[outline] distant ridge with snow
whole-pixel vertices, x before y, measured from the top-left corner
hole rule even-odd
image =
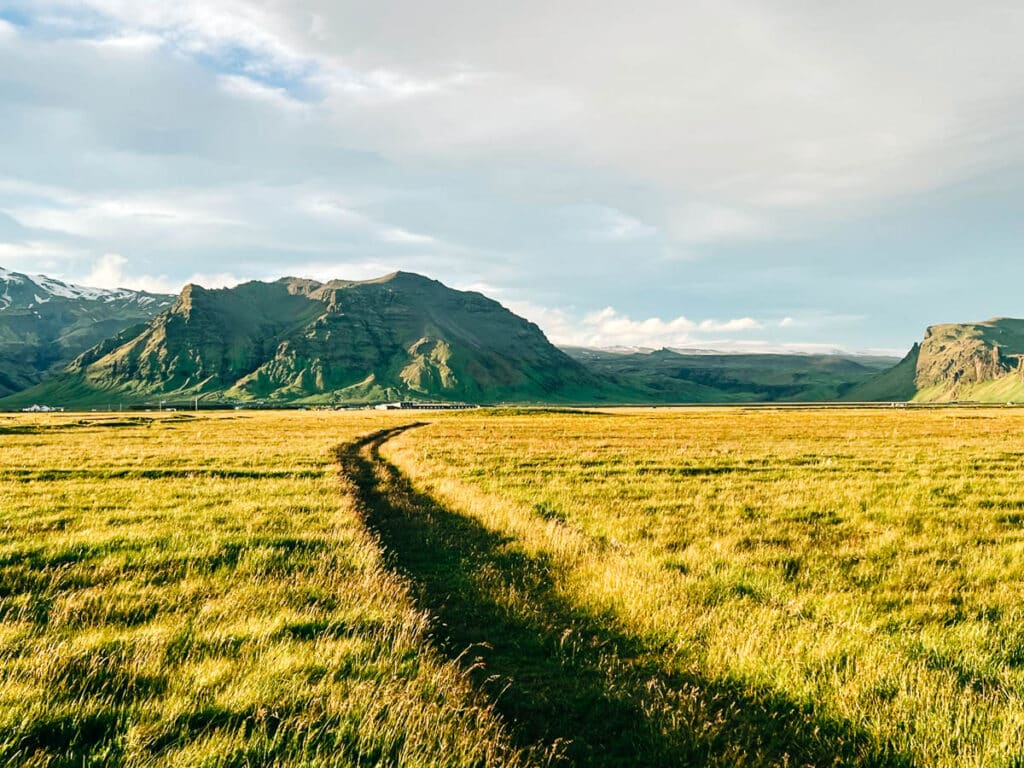
[[[174,297],[120,288],[114,290],[80,286],[42,275],[31,275],[0,268],[0,397],[21,390],[40,382],[51,372],[61,368],[88,348],[128,327],[147,321],[171,304]]]
[[[18,303],[29,305],[45,303],[55,298],[109,303],[122,302],[135,303],[141,306],[157,303],[169,304],[170,296],[122,288],[108,289],[80,286],[45,276],[20,273],[0,268],[0,311]],[[26,303],[25,296],[32,296]]]

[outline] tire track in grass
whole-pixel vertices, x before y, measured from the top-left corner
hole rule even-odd
[[[560,565],[546,556],[523,552],[513,540],[417,491],[399,469],[381,456],[380,446],[400,434],[426,425],[419,422],[372,434],[336,449],[341,474],[351,481],[366,524],[382,542],[388,564],[409,579],[416,602],[436,617],[435,642],[444,654],[464,665],[475,685],[489,696],[521,745],[545,744],[568,765],[625,766],[787,765],[792,766],[912,766],[912,758],[890,752],[853,724],[822,717],[809,702],[797,702],[772,689],[753,690],[736,681],[704,679],[692,673],[667,670],[641,639],[618,632],[614,616],[595,616],[571,604],[556,588]]]

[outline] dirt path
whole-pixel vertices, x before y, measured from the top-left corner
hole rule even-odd
[[[401,433],[424,425],[417,423],[375,433],[336,451],[341,474],[353,485],[368,527],[382,540],[389,565],[408,577],[417,603],[436,617],[436,645],[465,668],[475,684],[490,697],[520,744],[549,744],[569,765],[606,766],[801,765],[911,765],[910,761],[877,748],[866,734],[845,723],[825,719],[773,690],[751,690],[735,682],[703,679],[690,673],[666,672],[654,649],[618,631],[614,616],[594,616],[569,603],[557,589],[559,565],[548,558],[523,552],[512,538],[501,534],[415,490],[399,469],[381,456],[380,445]]]

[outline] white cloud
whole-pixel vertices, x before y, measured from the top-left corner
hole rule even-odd
[[[229,273],[194,273],[182,282],[176,281],[164,275],[133,275],[126,272],[125,268],[130,261],[122,255],[112,254],[105,254],[94,261],[89,272],[79,277],[71,278],[74,283],[85,286],[110,289],[123,288],[158,293],[177,294],[187,282],[209,288],[234,287],[245,280]]]
[[[563,310],[555,308],[540,306],[528,301],[516,300],[506,300],[501,303],[512,312],[538,325],[553,343],[568,346],[589,346],[581,341],[582,333],[576,320]]]
[[[436,78],[417,78],[407,74],[380,68],[362,73],[343,67],[335,66],[333,72],[327,71],[316,77],[315,81],[329,91],[345,97],[353,97],[365,104],[384,104],[441,95],[486,80],[485,73],[459,72]]]
[[[129,271],[131,261],[120,254],[105,254],[93,261],[88,273],[67,277],[74,283],[89,287],[110,288],[125,288],[161,293],[178,293],[185,284],[190,283],[207,288],[228,288],[253,279],[271,281],[286,276],[312,279],[321,282],[336,280],[368,280],[378,278],[399,270],[401,266],[376,261],[326,262],[313,261],[304,263],[271,265],[264,272],[242,276],[225,272],[194,272],[182,280],[176,280],[164,274],[134,274]]]
[[[441,240],[431,235],[382,222],[359,210],[350,203],[327,196],[308,196],[297,203],[298,210],[311,217],[350,230],[359,230],[380,242],[400,246],[438,246],[444,244]]]
[[[137,277],[129,277],[123,271],[129,260],[119,254],[105,254],[93,262],[90,271],[74,282],[85,286],[110,289],[127,288],[134,290],[146,290],[160,293],[171,292],[172,288],[167,285],[166,278],[156,278],[149,276]]]
[[[677,240],[686,243],[711,243],[721,241],[755,238],[769,234],[769,228],[762,218],[730,207],[703,203],[693,203],[683,207],[673,218],[671,224],[671,231]]]
[[[420,271],[445,279],[489,283],[552,305],[617,303],[617,291],[652,296],[642,314],[689,335],[752,332],[742,324],[763,315],[765,289],[801,324],[809,301],[857,312],[846,278],[863,265],[848,247],[792,252],[760,247],[778,236],[809,243],[824,233],[850,244],[853,228],[836,225],[876,212],[941,203],[968,213],[981,209],[981,193],[1018,200],[1024,156],[1024,76],[1024,9],[1011,0],[839,4],[750,0],[642,1],[628,13],[612,2],[524,0],[513,4],[437,2],[401,4],[314,0],[187,0],[143,4],[133,0],[9,0],[24,28],[0,21],[0,98],[4,139],[0,144],[0,242],[60,243],[68,253],[45,256],[65,273],[81,274],[88,259],[109,253],[125,254],[127,277],[165,273],[175,285],[196,271],[271,277],[304,265],[339,266],[372,263]],[[856,302],[877,302],[895,286],[918,287],[922,268],[940,256],[913,239],[939,216],[884,244],[901,250],[898,269],[879,269],[881,246]],[[723,330],[683,329],[672,308],[711,295]],[[920,297],[915,313],[888,301],[889,319],[910,325],[928,311]],[[767,333],[790,324],[758,319]]]
[[[437,239],[432,236],[420,233],[413,232],[397,227],[383,229],[379,234],[380,239],[385,242],[406,245],[435,245],[439,244]]]
[[[156,42],[234,70],[220,75],[230,90],[291,108],[299,103],[288,94],[290,83],[321,90],[325,131],[337,130],[366,149],[401,154],[462,154],[476,158],[530,157],[607,169],[664,191],[668,212],[711,190],[717,202],[711,210],[684,212],[677,227],[693,243],[765,235],[764,210],[824,210],[829,216],[846,215],[860,206],[972,176],[980,167],[1004,167],[1006,151],[1020,161],[1023,147],[1005,128],[1021,116],[1023,62],[1017,52],[1024,16],[1015,4],[902,3],[896,8],[870,3],[850,7],[804,3],[785,7],[759,2],[644,3],[628,17],[615,5],[573,0],[555,4],[532,0],[509,7],[479,6],[470,10],[455,0],[403,7],[399,24],[390,4],[184,0],[168,4],[91,0],[81,4],[49,0],[36,10],[71,25],[83,6],[110,20],[120,32],[100,42],[150,50]]]
[[[75,194],[65,187],[52,184],[45,184],[10,176],[0,176],[0,200],[7,198],[15,199],[34,198],[42,198],[56,201],[69,202],[76,199]]]
[[[277,266],[274,277],[286,274],[292,276],[311,279],[321,282],[327,282],[333,280],[352,280],[356,281],[375,279],[399,270],[402,265],[371,260],[369,261],[313,261]]]
[[[771,326],[792,327],[788,317],[776,323],[763,322],[748,317],[724,321],[706,320],[696,322],[682,316],[670,319],[652,318],[635,320],[611,307],[585,314],[582,318],[562,309],[546,307],[522,301],[505,301],[505,305],[514,312],[536,323],[554,344],[565,347],[571,346],[592,348],[649,350],[665,348],[706,352],[741,353],[814,354],[866,354],[901,357],[906,351],[895,348],[852,349],[841,343],[806,341],[781,341],[777,339],[750,337],[749,332],[770,330]],[[853,321],[863,318],[823,318],[823,322]],[[742,333],[742,338],[723,336],[729,333]]]
[[[309,197],[299,201],[297,208],[303,212],[318,218],[347,226],[364,226],[370,224],[366,216],[340,200],[323,197]]]
[[[614,208],[602,207],[597,210],[598,223],[589,233],[590,238],[600,241],[620,242],[644,239],[657,234],[657,228]]]
[[[478,292],[490,298],[494,298],[502,295],[505,291],[503,288],[484,281],[476,281],[467,284],[456,282],[451,286],[459,290]]]
[[[242,75],[219,75],[219,81],[222,88],[228,94],[265,103],[284,111],[299,113],[308,111],[309,106],[291,96],[286,89],[279,87],[270,87],[250,77]]]
[[[13,207],[0,209],[24,227],[83,237],[109,238],[116,233],[137,233],[162,234],[170,230],[181,232],[183,228],[213,227],[217,228],[245,226],[244,221],[217,210],[223,201],[204,193],[191,194],[179,191],[159,196],[140,196],[90,199],[83,195],[69,195],[42,206]]]
[[[191,274],[184,282],[184,284],[193,284],[212,289],[221,288],[231,288],[249,280],[250,278],[239,276],[231,273],[221,272],[208,273],[204,272],[197,272]],[[178,287],[169,291],[173,293],[179,292],[182,286],[176,286]],[[169,283],[171,286],[175,283]]]
[[[717,333],[725,333],[757,330],[761,330],[765,327],[763,323],[747,316],[724,321],[708,320],[704,320],[698,324],[698,329],[702,331]]]
[[[0,242],[0,266],[17,271],[31,273],[48,272],[56,274],[66,267],[83,259],[87,254],[82,249],[71,244],[46,240],[27,240],[12,242]]]
[[[127,29],[157,35],[185,52],[214,54],[228,48],[252,50],[265,60],[264,66],[273,66],[286,71],[298,71],[308,65],[308,57],[280,35],[280,15],[288,9],[237,0],[219,0],[215,2],[200,0],[179,0],[173,3],[139,3],[132,0],[92,0],[74,5],[88,7],[101,14],[115,20]],[[59,9],[74,9],[71,5],[61,2],[50,2]],[[257,69],[260,63],[253,61],[250,65]]]
[[[163,45],[164,41],[160,36],[146,33],[137,33],[133,34],[123,34],[86,41],[87,44],[102,50],[117,52],[131,55],[151,52]]]
[[[63,243],[47,241],[38,241],[10,242],[0,242],[0,260],[9,265],[15,262],[20,263],[30,262],[42,259],[52,259],[58,257],[65,257],[78,255],[79,251]]]
[[[581,318],[575,317],[563,310],[543,307],[526,302],[505,302],[511,310],[537,323],[554,343],[566,346],[601,347],[698,347],[731,345],[735,342],[716,336],[725,333],[743,333],[765,329],[763,323],[749,317],[720,321],[708,319],[697,322],[683,316],[667,319],[655,317],[636,320],[611,307],[588,313]],[[714,338],[708,339],[706,334],[712,334]]]

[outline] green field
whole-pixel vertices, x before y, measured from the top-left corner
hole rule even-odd
[[[429,618],[412,604],[406,584],[384,567],[379,547],[364,529],[352,494],[334,469],[333,447],[377,427],[381,417],[320,418],[314,413],[277,415],[146,418],[6,418],[0,427],[0,766],[316,766],[533,764],[536,759],[512,745],[486,699],[472,688],[463,672],[431,647]]]
[[[1015,766],[1024,764],[1024,490],[1024,413],[1014,409],[880,410],[730,408],[607,412],[265,413],[0,417],[0,765],[256,766],[770,765]]]

